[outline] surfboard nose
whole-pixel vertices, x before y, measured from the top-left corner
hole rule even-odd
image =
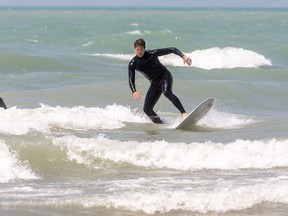
[[[7,108],[6,104],[5,104],[3,99],[0,97],[0,107],[5,108],[3,109],[7,109]]]
[[[184,130],[188,130],[197,123],[200,119],[204,117],[211,108],[213,104],[214,100],[214,98],[209,98],[207,99],[196,107],[193,111],[189,113],[187,117],[177,126],[176,125],[176,129]]]

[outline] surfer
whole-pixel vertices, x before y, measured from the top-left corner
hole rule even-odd
[[[171,74],[165,66],[161,64],[158,58],[160,56],[171,54],[175,54],[179,56],[183,59],[184,64],[191,65],[193,61],[188,56],[184,55],[181,51],[176,48],[172,47],[159,49],[150,50],[146,50],[146,44],[144,39],[139,39],[134,42],[134,48],[136,55],[130,62],[128,68],[129,85],[131,89],[134,99],[137,101],[141,99],[141,93],[136,90],[135,79],[135,71],[141,72],[151,83],[146,95],[143,109],[146,115],[155,123],[161,124],[163,123],[159,116],[155,113],[153,109],[155,105],[159,99],[162,93],[169,99],[180,112],[183,118],[187,116],[187,114],[185,110],[177,96],[173,94],[172,89],[173,82],[173,78]]]
[[[6,104],[5,104],[3,99],[0,97],[0,108],[2,108],[7,109]]]

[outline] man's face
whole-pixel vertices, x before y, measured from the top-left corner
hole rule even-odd
[[[141,46],[136,46],[135,51],[136,55],[140,58],[142,58],[144,54],[145,50],[145,48]]]

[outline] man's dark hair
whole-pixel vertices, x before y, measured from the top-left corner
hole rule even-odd
[[[144,39],[140,38],[141,39],[137,39],[134,43],[134,48],[137,48],[135,47],[140,46],[146,48],[146,43]]]

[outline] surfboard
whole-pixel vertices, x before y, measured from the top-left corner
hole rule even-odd
[[[6,104],[5,104],[3,99],[0,97],[0,107],[6,109],[7,109],[7,108]]]
[[[190,112],[186,118],[176,126],[176,129],[183,130],[187,130],[191,129],[191,127],[195,126],[196,123],[202,118],[206,115],[211,108],[213,104],[214,100],[214,98],[209,98],[207,99],[196,107],[192,112]]]

